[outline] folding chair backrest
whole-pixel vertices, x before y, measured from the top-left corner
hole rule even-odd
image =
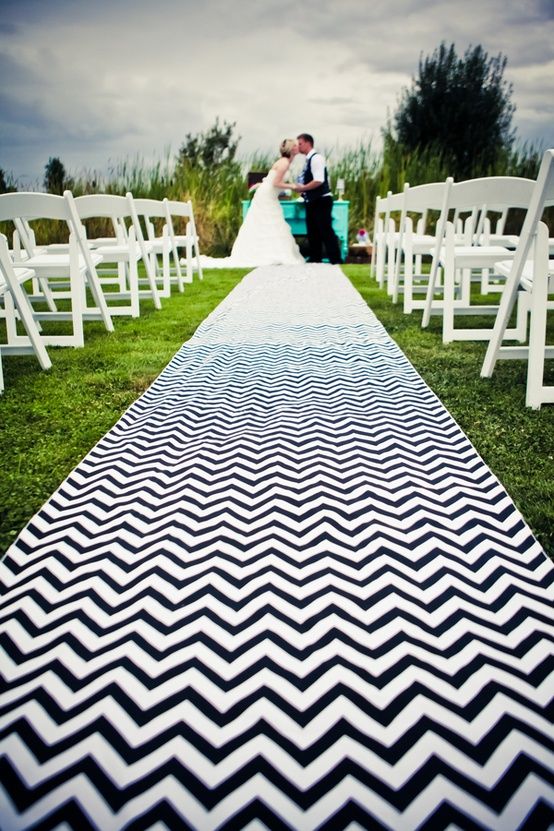
[[[108,194],[90,194],[72,198],[74,210],[80,221],[99,218],[110,219],[117,237],[126,238],[127,234],[126,219],[130,218],[129,206],[126,198],[120,195]]]
[[[409,188],[409,184],[405,183],[403,191],[394,194],[390,193],[388,197],[388,204],[387,206],[389,217],[391,213],[399,212],[403,210],[405,198],[405,193]]]
[[[163,203],[171,216],[184,217],[192,220],[193,216],[192,203],[190,200],[185,202],[184,201],[170,200],[164,197]]]
[[[162,200],[158,200],[146,198],[139,198],[133,197],[133,200],[136,211],[139,216],[158,218],[165,218],[166,214],[165,213],[164,205]]]
[[[163,203],[165,210],[166,221],[170,236],[174,239],[175,235],[175,231],[172,218],[175,217],[183,218],[191,223],[191,229],[195,235],[195,228],[192,202],[189,200],[185,202],[164,198]]]
[[[16,229],[19,235],[20,241],[27,252],[31,257],[36,248],[36,239],[34,230],[32,227],[28,218],[16,217],[13,221]]]
[[[538,231],[539,223],[546,207],[554,203],[554,149],[549,149],[544,153],[537,179],[533,189],[517,246],[506,281],[492,335],[486,353],[481,373],[485,377],[490,376],[494,367],[498,352],[503,340],[509,317],[514,306],[524,268],[530,254],[534,239]]]
[[[483,232],[487,213],[491,210],[502,213],[505,209],[514,208],[527,209],[535,184],[533,180],[517,177],[486,177],[455,183],[452,187],[449,199],[449,207],[455,211],[455,217],[460,212],[472,211],[472,226],[468,231],[477,241]]]
[[[127,192],[126,197],[128,203],[130,214],[135,230],[136,237],[144,257],[146,257],[146,252],[144,248],[144,237],[140,223],[139,216],[143,216],[147,235],[149,240],[153,238],[153,229],[150,217],[165,217],[165,212],[162,203],[158,203],[157,200],[143,199],[135,199],[131,192]],[[143,206],[143,210],[138,210],[137,203]],[[147,205],[148,213],[144,210],[144,205]]]
[[[70,218],[67,204],[63,197],[58,195],[32,192],[17,192],[0,195],[0,221],[12,221],[16,218],[21,218],[25,220],[40,219],[54,219],[68,222]]]
[[[391,198],[393,195],[392,191],[389,190],[384,200],[384,226],[385,232],[388,228],[391,210],[390,206],[391,202]]]
[[[81,219],[86,219],[99,217],[123,219],[131,215],[127,198],[123,196],[111,194],[91,194],[75,197],[73,197],[75,207]]]
[[[532,194],[528,203],[528,207],[512,265],[511,274],[516,273],[519,277],[528,258],[533,237],[537,230],[538,224],[546,207],[554,201],[554,149],[545,151],[537,179],[533,186]]]
[[[454,181],[450,178],[443,182],[428,183],[412,187],[406,192],[405,201],[406,212],[423,213],[429,210],[441,211],[444,203],[445,189]]]
[[[63,197],[58,195],[32,192],[18,192],[0,195],[0,221],[12,221],[20,241],[16,245],[22,245],[30,257],[36,253],[36,242],[34,232],[28,221],[43,219],[50,220],[56,220],[66,223],[70,231],[75,230],[68,207]]]
[[[486,177],[453,183],[449,196],[449,208],[456,210],[467,210],[474,208],[500,211],[505,207],[524,208],[528,207],[535,184],[533,180],[517,177]]]
[[[133,217],[137,224],[140,224],[139,219],[142,217],[147,236],[150,241],[154,241],[157,233],[152,220],[157,219],[163,219],[167,222],[165,207],[163,201],[146,198],[135,198],[129,193],[127,195],[130,200],[131,209],[133,213]]]
[[[382,197],[377,194],[375,206],[374,223],[374,236],[378,225],[379,220],[384,219],[385,214],[386,210],[387,197]]]

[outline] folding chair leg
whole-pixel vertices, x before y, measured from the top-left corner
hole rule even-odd
[[[122,262],[117,263],[118,277],[119,292],[123,293],[126,291],[126,287],[128,274],[126,263]]]
[[[471,278],[472,274],[471,269],[462,269],[460,272],[460,293],[461,301],[463,306],[469,306],[471,302]]]
[[[389,238],[386,253],[386,273],[387,295],[392,296],[394,289],[395,254],[395,244],[394,240],[395,230],[395,225],[394,220],[390,219],[389,222]]]
[[[442,339],[443,343],[451,343],[454,339],[454,321],[455,295],[456,289],[455,282],[454,241],[453,228],[451,233],[447,233],[445,244],[446,251],[443,266],[444,283],[443,288],[443,326]]]
[[[378,282],[379,288],[383,289],[384,282],[385,258],[384,241],[380,241],[377,251],[376,277]]]
[[[519,291],[518,294],[516,304],[516,326],[513,333],[515,340],[520,343],[525,343],[527,339],[528,319],[530,308],[530,296],[528,291]]]
[[[85,278],[93,298],[95,305],[95,311],[99,311],[103,323],[108,332],[114,332],[114,327],[110,312],[95,269],[93,270],[89,268],[87,270]],[[86,291],[83,291],[83,311],[87,311]]]
[[[402,258],[402,248],[399,244],[396,255],[396,259],[394,273],[394,279],[392,297],[393,303],[397,304],[399,299],[400,285],[401,264]]]
[[[406,315],[413,311],[413,252],[411,240],[409,236],[405,247],[404,264],[404,285],[403,306],[403,310]]]
[[[131,317],[136,318],[140,317],[139,290],[138,271],[136,259],[132,256],[128,265],[128,275],[129,285],[130,301]]]
[[[198,238],[194,230],[195,246],[195,251],[197,266],[197,270],[200,280],[203,280],[203,274],[202,267],[200,259],[200,254],[198,244]]]
[[[86,299],[85,279],[80,270],[78,245],[75,236],[71,233],[69,249],[70,271],[71,313],[72,323],[75,342],[75,346],[79,348],[84,347],[84,340],[83,317]]]
[[[144,261],[147,274],[148,281],[152,295],[155,309],[161,309],[161,304],[158,290],[156,282],[155,275],[151,259],[147,256]]]
[[[30,343],[42,369],[47,370],[51,368],[52,364],[40,334],[30,306],[20,285],[16,282],[4,296],[6,319],[7,344],[15,346],[23,343]],[[26,333],[26,338],[17,334],[16,317],[16,308]]]
[[[49,286],[47,278],[42,277],[37,280],[39,288],[39,292],[43,295],[49,311],[53,312],[57,312],[57,307],[51,290]]]
[[[545,400],[543,396],[544,370],[546,339],[547,305],[548,297],[548,239],[545,227],[541,222],[535,242],[533,283],[531,293],[531,306],[526,397],[526,405],[534,409],[540,409],[541,403]]]
[[[164,226],[163,230],[162,239],[162,279],[164,290],[164,295],[170,298],[171,292],[171,280],[170,257],[171,242],[168,235],[167,226]]]
[[[438,260],[434,257],[431,269],[427,289],[424,309],[421,324],[422,328],[426,328],[429,324],[433,305],[435,288],[439,286],[438,277],[439,265]]]
[[[192,254],[192,241],[188,237],[185,248],[186,266],[186,281],[192,284],[193,280]]]
[[[179,292],[184,292],[184,281],[181,269],[179,253],[177,248],[172,246],[172,253],[177,281]]]

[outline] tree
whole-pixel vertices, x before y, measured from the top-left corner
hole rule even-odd
[[[67,186],[68,182],[64,165],[58,157],[50,157],[45,167],[44,185],[45,189],[48,193],[62,195]]]
[[[489,173],[501,156],[511,149],[515,138],[512,122],[515,106],[511,103],[512,87],[503,77],[507,59],[501,55],[490,58],[480,45],[468,48],[462,57],[458,57],[453,43],[448,48],[443,41],[430,57],[420,58],[418,78],[412,79],[412,88],[403,90],[398,110],[394,116],[394,126],[398,143],[407,151],[435,151],[449,167],[449,173],[459,179]]]
[[[210,169],[234,162],[235,156],[240,138],[234,139],[233,134],[236,123],[229,124],[225,120],[221,126],[217,117],[215,123],[207,132],[194,135],[188,133],[178,155],[178,164],[188,163],[190,166]]]
[[[17,189],[10,175],[6,176],[6,174],[4,170],[0,168],[0,194],[12,192],[15,192]]]

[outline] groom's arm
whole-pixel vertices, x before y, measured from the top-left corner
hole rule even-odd
[[[299,183],[293,188],[297,192],[302,193],[319,187],[323,184],[325,175],[325,162],[321,154],[316,153],[311,158],[311,166],[312,174],[314,177],[312,181],[306,184]]]
[[[289,184],[290,189],[300,193],[308,191],[316,188],[323,184],[323,181],[313,180],[305,185],[297,183]]]

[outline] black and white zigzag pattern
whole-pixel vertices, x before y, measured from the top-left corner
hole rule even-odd
[[[484,829],[547,828],[554,819],[552,700],[553,568],[499,482],[336,266],[260,268],[246,277],[33,519],[3,561],[1,828],[200,829]]]

